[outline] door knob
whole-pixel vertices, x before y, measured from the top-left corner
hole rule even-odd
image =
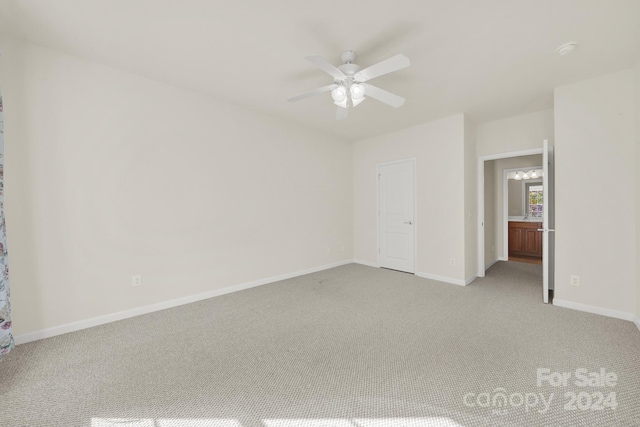
[[[407,221],[405,222],[403,223],[405,224],[412,225],[412,221]]]

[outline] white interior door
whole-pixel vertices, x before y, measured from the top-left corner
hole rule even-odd
[[[411,273],[415,273],[415,251],[414,182],[415,164],[413,160],[398,162],[378,166],[379,236],[379,253],[378,262],[380,267],[388,268]]]
[[[544,140],[543,145],[543,229],[538,231],[543,231],[543,299],[544,303],[549,303],[549,291],[554,289],[554,231],[555,226],[554,217],[554,157],[553,146],[550,147],[547,140]]]

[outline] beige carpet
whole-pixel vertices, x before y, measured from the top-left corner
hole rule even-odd
[[[95,328],[18,346],[0,365],[0,426],[239,427],[390,427],[413,426],[640,426],[640,332],[632,323],[545,305],[541,301],[541,266],[502,261],[490,269],[487,275],[466,288],[419,278],[412,275],[353,264]],[[575,373],[578,368],[617,374],[614,387],[577,387]],[[566,386],[536,385],[537,369],[572,373]],[[547,400],[554,394],[546,412],[541,401],[534,406],[534,395]],[[604,399],[615,391],[617,407]],[[576,394],[573,410],[564,407],[571,404],[571,392]],[[501,392],[508,397],[505,404],[499,397]]]

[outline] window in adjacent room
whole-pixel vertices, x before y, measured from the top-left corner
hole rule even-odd
[[[528,196],[527,199],[527,212],[529,218],[543,218],[543,186],[538,184],[528,184],[526,187]]]

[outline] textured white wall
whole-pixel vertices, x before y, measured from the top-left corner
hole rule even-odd
[[[636,252],[635,229],[637,221],[634,198],[628,196],[635,193],[634,104],[634,75],[631,69],[555,89],[556,223],[556,254],[555,299],[629,313],[636,311]],[[569,286],[570,275],[581,275],[581,287]],[[587,179],[589,171],[598,171],[597,179]]]
[[[465,279],[465,253],[464,134],[464,116],[460,114],[396,132],[360,141],[354,142],[354,259],[376,264],[377,260],[376,165],[390,161],[408,158],[416,158],[418,229],[417,252],[417,272],[435,275],[460,281]],[[450,265],[450,258],[455,259],[455,265]]]
[[[0,78],[5,100],[6,136],[6,208],[15,334],[19,335],[77,321],[352,258],[352,149],[349,143],[213,99],[2,36]],[[142,274],[143,287],[132,288],[130,282],[133,274]]]
[[[477,127],[477,155],[481,156],[541,148],[544,139],[548,139],[553,145],[554,128],[553,117],[553,109],[548,109],[533,113],[517,116],[480,124]]]

